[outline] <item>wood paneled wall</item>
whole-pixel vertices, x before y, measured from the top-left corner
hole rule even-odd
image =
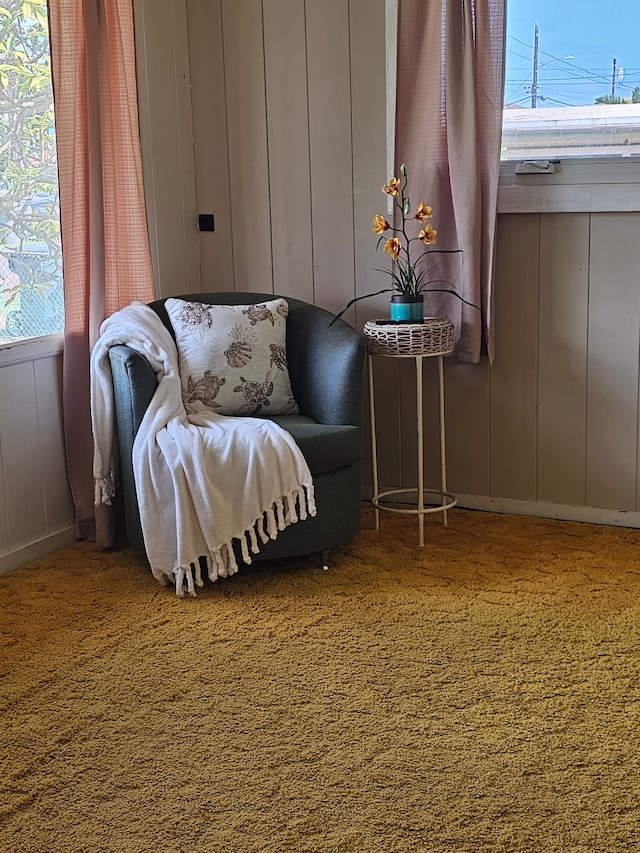
[[[496,337],[496,362],[490,373],[490,494],[571,505],[575,504],[626,511],[638,511],[638,356],[640,340],[640,213],[598,213],[590,214],[502,214],[499,224]]]
[[[61,360],[60,346],[45,342],[36,342],[24,345],[10,345],[0,351],[0,573],[57,548],[73,540],[74,513],[67,480],[61,409]]]
[[[371,289],[376,257],[370,226],[372,206],[381,204],[380,187],[386,171],[385,48],[385,3],[378,0],[187,0],[197,200],[199,212],[215,214],[215,232],[200,234],[202,281],[203,290],[227,289],[276,292],[301,298],[337,311],[353,296]]]
[[[134,0],[140,134],[149,233],[156,288],[159,296],[200,291],[200,264],[196,209],[189,55],[185,0]]]
[[[638,478],[640,303],[640,213],[579,213],[571,214],[504,214],[499,217],[496,292],[496,359],[492,369],[484,362],[476,368],[449,363],[447,432],[451,452],[451,489],[461,492],[467,505],[640,526]]]

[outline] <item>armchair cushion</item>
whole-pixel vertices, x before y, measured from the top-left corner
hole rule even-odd
[[[300,415],[276,416],[268,418],[290,433],[296,443],[304,455],[312,475],[317,475],[361,462],[361,436],[359,427],[348,425],[317,424],[312,418]]]
[[[288,303],[281,298],[250,305],[215,305],[169,297],[165,304],[175,334],[179,357],[183,402],[188,413],[193,414],[206,410],[231,416],[294,414],[300,411],[292,393],[286,354],[286,322],[288,314]]]

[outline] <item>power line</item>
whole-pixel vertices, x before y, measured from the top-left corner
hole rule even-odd
[[[565,59],[558,57],[556,57],[544,51],[540,50],[539,53],[550,58],[563,63],[584,73],[589,74],[593,73],[589,70],[583,68],[572,63]],[[510,38],[520,44],[533,50],[532,46],[513,36],[507,36]],[[608,76],[600,75],[602,79],[608,83],[610,78]]]
[[[577,82],[593,83],[600,82],[606,79],[608,83],[610,78],[603,78],[603,76],[594,72],[592,73],[586,72],[579,75],[570,70],[556,67],[555,71],[566,76],[561,78],[552,78],[546,77],[546,82],[557,82],[558,79],[562,81],[571,80]],[[550,65],[554,62],[560,62],[564,61],[556,57],[552,57],[551,59],[539,66],[539,71],[546,66],[548,70]],[[512,67],[508,70],[511,75],[517,72],[521,73],[527,71],[529,67]],[[634,74],[640,73],[640,70],[630,69],[625,75],[625,80]],[[517,57],[531,62],[532,60],[519,54],[513,54]],[[531,72],[530,71],[524,80],[531,78]],[[619,81],[620,86],[625,84]]]
[[[544,100],[564,106],[576,106],[573,104],[567,103],[563,101],[558,100],[549,96],[544,96]]]
[[[534,30],[534,45],[532,46],[514,36],[507,36],[513,41],[533,51],[532,62],[532,69],[523,80],[516,82],[511,79],[516,69],[510,69],[509,76],[505,81],[505,90],[511,86],[510,96],[505,97],[505,102],[520,103],[530,98],[532,108],[536,108],[538,101],[546,100],[565,106],[575,105],[548,95],[540,94],[540,87],[559,86],[567,87],[584,86],[596,86],[603,83],[611,86],[611,99],[616,99],[616,89],[631,95],[637,87],[636,82],[640,85],[640,80],[634,79],[633,74],[640,74],[640,69],[631,69],[625,80],[618,80],[617,60],[613,58],[613,66],[611,74],[606,75],[582,67],[540,49],[539,44],[539,25],[535,21]],[[568,68],[555,68],[556,73],[567,75],[561,78],[546,78],[540,83],[539,73],[544,67],[558,62]],[[509,49],[506,53],[526,61],[530,58]],[[519,90],[524,90],[529,95],[514,102],[513,98]],[[581,96],[567,92],[557,92],[560,97],[573,98]],[[541,65],[539,61],[541,55],[549,58]],[[531,78],[531,85],[527,84]]]

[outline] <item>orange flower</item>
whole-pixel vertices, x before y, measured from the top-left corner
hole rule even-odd
[[[389,254],[395,262],[397,260],[400,252],[401,246],[400,240],[395,237],[390,237],[386,242],[384,246],[383,251]]]
[[[379,215],[374,215],[373,222],[374,226],[371,233],[379,235],[390,228],[390,224],[385,220],[383,216]]]
[[[437,231],[429,224],[424,229],[420,231],[419,236],[420,240],[427,245],[432,245],[436,243],[436,239]]]
[[[416,210],[415,219],[422,223],[427,219],[431,218],[432,214],[432,207],[424,204],[425,203],[421,201]]]
[[[341,317],[354,303],[371,295],[386,292],[391,292],[407,296],[414,295],[418,292],[438,291],[443,290],[479,311],[479,307],[469,302],[458,293],[453,282],[440,278],[439,266],[430,255],[438,252],[461,253],[463,249],[435,248],[437,232],[431,223],[434,209],[423,201],[412,205],[408,189],[408,178],[406,164],[396,167],[399,177],[391,177],[386,185],[382,186],[382,192],[391,197],[383,208],[391,220],[391,225],[381,213],[374,215],[372,233],[376,235],[375,248],[378,253],[381,249],[390,258],[383,263],[384,269],[375,271],[387,274],[391,280],[385,289],[359,295],[349,300],[346,306],[334,319]]]
[[[394,197],[397,197],[400,184],[400,179],[394,177],[390,177],[389,184],[382,187],[383,192]]]

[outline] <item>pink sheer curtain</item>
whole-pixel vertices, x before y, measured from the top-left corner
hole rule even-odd
[[[105,547],[113,544],[113,513],[95,507],[92,467],[93,447],[90,414],[89,366],[91,350],[98,336],[100,325],[107,316],[134,300],[148,302],[155,298],[144,202],[139,138],[132,0],[49,0],[52,67],[57,138],[65,299],[65,323],[63,369],[63,399],[68,472],[76,510],[76,533]]]
[[[399,0],[398,21],[396,121],[396,169],[405,162],[409,175],[409,191],[414,202],[423,200],[434,208],[433,223],[438,232],[438,249],[463,249],[463,254],[433,255],[439,266],[431,276],[451,282],[466,300],[481,308],[481,312],[460,302],[456,297],[433,293],[424,301],[427,313],[448,317],[455,322],[458,359],[467,362],[478,362],[484,345],[491,362],[494,354],[492,283],[502,116],[506,0]]]

